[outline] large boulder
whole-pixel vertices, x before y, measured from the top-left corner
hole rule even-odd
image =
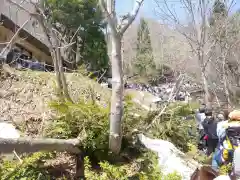
[[[147,148],[151,150],[156,152],[158,155],[159,164],[162,172],[166,175],[170,173],[176,172],[180,174],[181,175],[183,180],[190,180],[190,178],[195,169],[200,165],[195,161],[186,157],[186,155],[175,147],[172,143],[164,140],[155,139],[151,139],[147,137],[142,134],[139,134],[138,137],[141,143]]]

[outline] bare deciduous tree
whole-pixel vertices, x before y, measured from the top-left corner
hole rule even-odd
[[[214,53],[214,58],[212,59],[211,66],[212,67],[217,70],[216,71],[216,75],[220,81],[220,83],[216,85],[222,89],[225,96],[224,101],[225,101],[225,105],[229,107],[233,105],[232,99],[230,95],[230,91],[232,91],[232,87],[234,86],[236,87],[238,83],[238,78],[235,78],[239,76],[238,67],[239,61],[235,57],[237,50],[236,50],[239,45],[240,41],[239,37],[240,29],[238,25],[238,20],[233,16],[220,17],[222,16],[219,17],[215,19],[214,24],[211,28],[212,33],[213,37],[216,41],[216,43],[212,51],[213,55]]]
[[[205,93],[205,103],[209,105],[209,97],[210,97],[207,79],[206,74],[206,69],[208,60],[207,59],[206,48],[207,42],[208,10],[207,6],[209,5],[209,0],[197,1],[195,1],[195,5],[192,0],[182,0],[181,3],[184,7],[187,17],[191,19],[190,20],[188,28],[191,28],[190,33],[186,32],[186,27],[178,17],[179,17],[176,13],[174,8],[171,8],[166,0],[160,1],[162,0],[156,0],[157,5],[159,10],[158,13],[162,19],[171,23],[186,39],[192,51],[195,55],[197,57],[198,63],[201,69],[201,76]]]
[[[192,59],[195,57],[199,65],[203,87],[205,92],[204,100],[207,105],[211,107],[211,99],[210,84],[213,82],[209,82],[208,76],[211,71],[210,68],[209,62],[211,62],[213,58],[212,55],[213,55],[212,50],[216,46],[217,42],[213,37],[210,31],[209,18],[211,14],[212,10],[212,1],[208,0],[196,0],[198,1],[190,0],[181,0],[180,3],[186,15],[186,19],[179,15],[174,7],[166,0],[155,0],[157,7],[157,13],[163,21],[168,23],[184,36],[190,47],[193,55]],[[222,23],[221,27],[217,27],[221,30],[219,31],[224,31],[224,26]],[[180,17],[184,19],[180,19]]]
[[[1,146],[0,151],[2,153],[9,153],[13,152],[16,154],[15,150],[20,153],[31,152],[44,151],[48,151],[50,152],[55,151],[62,152],[66,151],[70,153],[75,154],[76,158],[76,178],[83,177],[84,173],[83,159],[81,156],[81,151],[79,147],[80,141],[78,138],[65,140],[66,139],[49,139],[45,138],[39,139],[34,139],[23,137],[24,138],[11,139],[7,139],[1,138],[0,141]],[[64,95],[67,100],[72,101],[68,93],[66,81],[63,71],[62,63],[60,55],[60,44],[56,34],[54,32],[52,26],[48,23],[44,14],[40,7],[36,3],[32,3],[35,7],[36,12],[31,12],[26,9],[18,3],[11,0],[6,0],[20,9],[28,13],[31,18],[37,19],[39,23],[42,27],[47,38],[49,42],[49,47],[54,63],[55,70],[57,78],[58,87]],[[8,41],[6,45],[7,48],[11,46],[19,32],[24,27],[27,22],[27,20],[18,30],[9,43]],[[1,52],[1,56],[6,50],[6,48]]]
[[[42,27],[47,38],[49,45],[49,49],[51,53],[52,58],[54,63],[54,67],[56,74],[58,88],[59,90],[64,96],[68,101],[72,102],[72,100],[69,94],[66,80],[63,69],[61,56],[60,51],[60,41],[57,36],[57,35],[52,26],[49,22],[48,24],[47,18],[44,14],[44,12],[41,8],[39,4],[32,2],[31,3],[35,8],[35,12],[30,12],[30,11],[26,9],[18,3],[11,0],[6,0],[9,2],[13,5],[17,6],[20,9],[28,13],[31,18],[35,18],[39,23]]]
[[[111,42],[108,42],[108,47],[111,48],[111,55],[110,60],[111,58],[112,72],[112,94],[111,105],[110,126],[109,147],[112,152],[117,154],[120,152],[121,146],[122,137],[121,130],[121,124],[123,112],[123,78],[122,55],[122,39],[123,35],[128,28],[132,23],[136,17],[141,6],[144,0],[135,0],[135,5],[132,12],[122,17],[118,24],[118,19],[116,15],[115,6],[115,0],[100,0],[100,6],[108,24],[109,35],[108,35]]]
[[[11,152],[14,146],[18,148],[23,149],[25,148],[24,152],[32,151],[47,150],[48,148],[63,151],[67,150],[70,146],[71,151],[79,152],[77,147],[72,148],[78,144],[79,144],[79,140],[76,139],[72,141],[73,140],[59,140],[49,139],[31,140],[23,138],[21,139],[9,140],[1,139],[0,143],[2,143],[6,145],[5,146],[10,148],[2,149],[1,148],[0,152]],[[8,0],[11,4],[16,6],[22,10],[26,11],[29,15],[29,16],[37,19],[42,26],[47,37],[50,45],[49,49],[50,49],[51,53],[54,63],[58,81],[60,87],[63,88],[64,82],[66,83],[66,80],[64,75],[63,70],[60,64],[62,63],[59,56],[59,44],[57,38],[57,37],[53,32],[52,27],[47,23],[42,10],[35,3],[34,5],[36,8],[36,12],[31,12],[26,9],[19,4],[11,0]],[[10,42],[7,43],[6,47],[12,46],[11,45],[21,29],[23,28],[28,21],[25,22],[18,30]],[[27,145],[32,147],[33,149],[32,150],[22,146],[27,146]],[[68,97],[68,92],[65,88],[64,92]],[[48,143],[49,147],[46,147]],[[0,53],[2,54],[4,50]],[[56,144],[60,144],[58,145],[56,147]],[[54,43],[52,42],[54,39]],[[66,85],[65,83],[65,87],[66,89]],[[36,143],[31,143],[34,142]]]

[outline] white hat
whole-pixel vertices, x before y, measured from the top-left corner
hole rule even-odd
[[[221,175],[217,177],[212,180],[231,180],[229,176],[227,175]]]

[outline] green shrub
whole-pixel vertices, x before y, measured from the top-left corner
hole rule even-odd
[[[183,178],[176,172],[172,173],[171,173],[163,177],[163,180],[180,180]]]
[[[109,164],[108,160],[111,160],[111,157],[108,153],[109,118],[110,109],[109,106],[103,107],[96,104],[91,97],[91,100],[87,101],[80,100],[77,104],[56,102],[51,103],[51,107],[58,111],[60,116],[53,121],[51,126],[47,129],[47,136],[58,138],[73,138],[78,137],[82,140],[82,144],[86,155],[90,157],[90,161],[95,160],[98,162],[102,169],[102,174],[101,178],[106,177],[111,177],[113,173],[118,180],[120,176],[126,178],[126,170],[124,166],[119,167],[115,165]],[[150,113],[144,117],[136,117],[132,114],[135,112],[135,108],[130,96],[126,96],[124,103],[124,114],[122,127],[123,127],[123,148],[130,148],[131,144],[133,130],[137,129],[144,132],[145,128],[150,120],[155,114]],[[172,119],[164,121],[164,125],[160,132],[155,126],[152,130],[154,136],[169,140],[169,136],[173,143],[177,142],[180,147],[184,147],[182,142],[189,142],[188,132],[178,127],[186,127],[185,123],[180,122],[180,118],[178,118],[176,123],[174,124]],[[157,177],[162,177],[161,173],[157,173],[156,168],[151,165],[153,162],[146,166],[155,172],[145,173],[151,171],[146,169],[139,172],[138,176],[144,179],[157,179]],[[180,113],[176,113],[175,117],[180,116]],[[177,108],[182,114],[183,110]],[[92,170],[88,174],[94,173]],[[93,175],[91,177],[97,177],[99,176]],[[176,142],[175,138],[180,139]],[[146,159],[149,157],[145,157],[142,159]],[[156,133],[158,132],[160,136]],[[155,157],[156,161],[157,157]]]
[[[181,180],[181,176],[176,172],[166,175],[162,174],[158,165],[157,156],[152,152],[145,152],[142,156],[131,163],[123,164],[110,164],[109,162],[105,161],[99,163],[102,170],[98,171],[92,169],[90,159],[86,156],[84,160],[85,162],[85,176],[87,180],[127,180],[131,178],[142,180]],[[45,159],[53,159],[52,154],[44,153],[36,153],[24,158],[22,164],[18,161],[5,161],[1,164],[0,169],[0,174],[1,180],[49,180],[53,178],[48,168],[44,166]],[[65,180],[70,178],[63,176],[58,180]]]
[[[146,152],[148,153],[144,153],[142,157],[137,159],[134,163],[136,163],[133,165],[138,167],[136,172],[136,169],[132,168],[131,164],[118,166],[120,165],[114,165],[110,164],[107,162],[102,162],[100,163],[101,169],[102,169],[100,173],[96,172],[91,169],[90,162],[88,157],[85,158],[85,168],[86,176],[87,180],[116,180],[114,179],[121,180],[137,179],[140,180],[180,180],[182,179],[180,175],[178,173],[174,172],[167,175],[163,175],[158,165],[157,157],[154,153],[150,152]]]
[[[57,138],[74,138],[79,137],[82,142],[82,146],[89,157],[95,156],[97,161],[104,160],[108,160],[109,156],[108,151],[109,119],[110,110],[109,106],[104,107],[96,104],[91,97],[89,101],[79,100],[79,102],[74,104],[70,103],[52,102],[51,107],[58,111],[60,116],[54,119],[47,130],[47,136]],[[138,129],[139,131],[143,132],[152,137],[170,141],[183,151],[188,151],[188,144],[193,141],[194,138],[189,134],[189,129],[193,130],[194,126],[189,127],[193,121],[182,120],[182,117],[190,114],[192,110],[189,105],[177,104],[173,104],[169,106],[164,114],[157,119],[158,123],[146,132],[145,128],[159,112],[154,112],[140,117],[136,117],[133,115],[135,111],[133,103],[130,96],[126,96],[124,103],[124,114],[122,127],[123,131],[123,149],[131,145],[132,137],[132,133],[134,129]]]
[[[108,119],[109,113],[109,107],[102,107],[91,101],[86,102],[82,100],[78,101],[80,102],[74,104],[69,102],[68,103],[54,102],[50,103],[51,107],[58,111],[60,116],[52,121],[50,125],[46,130],[46,136],[56,138],[61,138],[66,139],[79,137],[81,140],[82,147],[88,155],[98,153],[98,157],[106,158],[108,147],[109,117]]]
[[[155,122],[149,132],[146,133],[153,138],[157,138],[170,141],[171,142],[182,151],[187,152],[189,149],[188,145],[189,143],[194,141],[195,136],[196,132],[196,128],[194,125],[195,122],[192,120],[183,120],[183,116],[184,117],[192,113],[192,111],[189,105],[187,105],[171,104],[161,116],[156,119],[156,124]],[[153,114],[148,116],[152,118],[157,116],[158,112],[153,112]],[[191,135],[193,133],[194,137]]]
[[[110,110],[109,105],[101,106],[95,103],[92,97],[89,101],[80,100],[74,104],[69,102],[65,103],[59,102],[53,102],[49,105],[53,108],[59,113],[59,117],[53,119],[51,123],[46,130],[45,134],[49,137],[66,139],[79,137],[81,140],[82,148],[88,156],[93,156],[99,160],[105,160],[109,157],[108,150],[109,123],[109,118]],[[134,128],[140,127],[142,123],[139,118],[134,117],[130,112],[132,112],[134,107],[130,97],[126,95],[124,103],[124,114],[122,127],[123,129],[123,134],[124,138],[128,136],[129,138]]]
[[[64,102],[56,101],[51,103],[50,107],[56,110],[58,114],[48,125],[45,129],[44,135],[48,137],[68,139],[77,137],[82,140],[81,147],[84,151],[85,155],[89,157],[89,159],[86,158],[86,175],[89,180],[127,179],[128,177],[135,176],[142,180],[166,180],[176,180],[181,179],[178,174],[175,173],[165,176],[161,173],[157,164],[157,157],[149,153],[143,153],[141,149],[138,149],[140,153],[140,157],[133,157],[131,163],[134,163],[141,168],[129,172],[131,165],[125,163],[120,165],[116,163],[111,165],[112,158],[108,151],[109,119],[110,109],[108,103],[106,106],[98,105],[94,100],[94,98],[88,98],[91,100],[85,100],[82,98],[76,103]],[[183,150],[187,150],[187,145],[191,138],[188,133],[188,125],[187,121],[182,121],[182,117],[189,113],[189,107],[176,106],[168,108],[165,114],[158,119],[158,124],[153,126],[150,130],[146,132],[145,128],[152,120],[158,112],[150,113],[144,116],[136,117],[133,115],[136,110],[135,106],[132,102],[130,96],[126,96],[124,103],[124,114],[122,127],[123,131],[123,150],[135,145],[130,142],[133,140],[132,135],[134,129],[138,129],[140,131],[148,134],[155,138],[159,138],[169,140],[179,147]],[[24,163],[20,165],[18,163],[6,161],[1,165],[0,177],[10,177],[7,179],[38,179],[38,177],[45,179],[48,179],[49,173],[46,169],[43,172],[43,162],[39,160],[46,160],[50,158],[42,153],[37,153],[24,158]],[[101,168],[101,172],[96,172],[90,168],[92,163],[98,163]]]
[[[10,161],[6,160],[1,163],[0,170],[0,174],[1,180],[49,180],[51,179],[50,176],[47,171],[43,169],[44,158],[45,159],[50,158],[50,154],[44,153],[38,152],[40,153],[35,153],[31,155],[24,158],[22,164],[18,161]]]

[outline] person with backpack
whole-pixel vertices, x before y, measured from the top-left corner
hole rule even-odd
[[[208,108],[205,112],[206,117],[203,122],[202,124],[204,129],[204,132],[207,136],[207,154],[208,156],[214,152],[215,152],[215,148],[216,148],[218,144],[217,127],[217,123],[218,123],[215,118],[214,118],[211,110],[209,109]]]
[[[226,132],[225,126],[226,126],[228,122],[227,120],[223,121],[225,120],[218,122],[217,125],[217,132],[218,140],[218,144],[213,155],[212,160],[212,168],[216,171],[218,171],[219,167],[223,165],[223,164],[227,162],[224,162],[224,158],[223,153],[224,153],[223,148],[224,150],[224,144],[223,144],[225,137],[226,133],[225,130]]]
[[[234,111],[229,114],[229,119],[227,119],[218,123],[217,128],[217,135],[219,139],[219,143],[218,147],[217,147],[212,159],[212,168],[216,170],[218,170],[220,166],[221,167],[225,166],[230,167],[227,165],[232,165],[234,158],[234,156],[235,150],[240,148],[240,144],[239,140],[240,134],[240,111]],[[237,165],[237,170],[239,167],[239,162],[238,164],[234,163]],[[224,114],[227,115],[228,113]]]

